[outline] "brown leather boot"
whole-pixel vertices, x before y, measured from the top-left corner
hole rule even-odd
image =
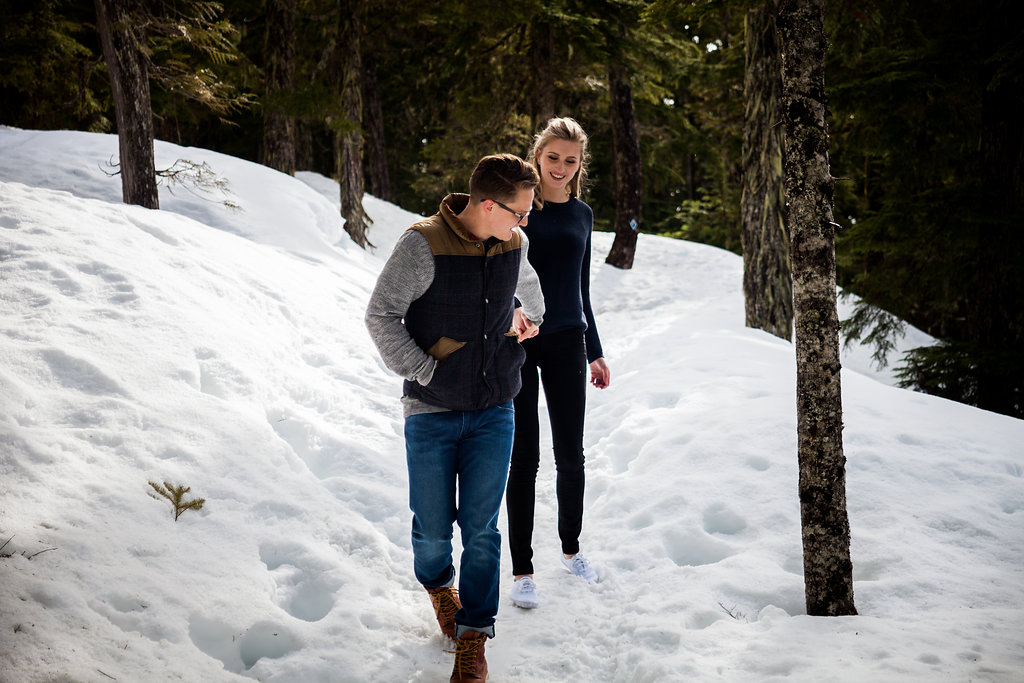
[[[459,683],[482,682],[486,681],[488,671],[484,652],[487,635],[476,631],[466,631],[456,641],[455,661],[452,674],[449,683]]]
[[[457,589],[450,587],[443,587],[426,589],[430,598],[438,623],[443,634],[449,638],[455,640],[455,623],[454,618],[455,614],[461,607]]]

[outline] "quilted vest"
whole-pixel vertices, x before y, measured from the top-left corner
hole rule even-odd
[[[485,241],[474,240],[460,223],[456,215],[469,199],[464,195],[450,195],[442,205],[441,212],[411,227],[427,239],[434,257],[434,278],[428,290],[411,304],[405,316],[406,328],[418,345],[439,361],[427,387],[408,380],[404,382],[404,395],[449,410],[470,411],[493,407],[514,398],[521,388],[520,370],[525,360],[525,353],[515,336],[507,336],[512,326],[514,295],[518,281],[522,239],[516,231],[508,242],[492,238]]]

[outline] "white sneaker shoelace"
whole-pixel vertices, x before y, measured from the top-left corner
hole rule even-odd
[[[534,581],[530,577],[526,576],[514,581],[511,594],[512,601],[516,606],[527,609],[533,609],[539,606],[539,602]]]
[[[597,571],[585,557],[580,552],[570,558],[566,558],[563,554],[561,558],[563,565],[574,575],[584,579],[589,583],[594,583],[598,582],[599,578]]]

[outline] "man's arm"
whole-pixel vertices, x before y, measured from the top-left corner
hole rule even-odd
[[[400,237],[392,253],[381,272],[369,301],[364,320],[368,330],[386,366],[395,373],[426,386],[432,378],[437,362],[416,344],[406,328],[403,319],[411,303],[424,294],[432,283],[434,275],[434,261],[432,252],[426,238],[416,230],[408,230]]]

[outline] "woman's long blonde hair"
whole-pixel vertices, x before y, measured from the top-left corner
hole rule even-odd
[[[542,131],[535,136],[533,145],[527,157],[527,161],[533,165],[540,175],[540,165],[537,159],[538,154],[553,140],[558,139],[579,144],[581,149],[578,171],[568,184],[567,188],[570,196],[579,198],[586,179],[586,163],[590,158],[587,150],[588,136],[579,123],[571,117],[551,118]],[[543,200],[542,193],[537,193],[534,202],[538,208],[543,208]]]

